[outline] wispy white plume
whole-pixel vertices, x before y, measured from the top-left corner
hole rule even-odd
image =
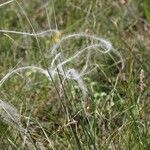
[[[14,1],[16,0],[10,0],[8,1],[1,4],[0,3],[0,7],[1,7],[8,4],[13,2]]]
[[[58,73],[64,77],[64,80],[69,79],[76,80],[84,95],[87,91],[86,87],[83,82],[82,77],[83,76],[86,74],[90,73],[92,71],[87,71],[87,70],[89,63],[90,55],[90,51],[88,50],[95,50],[105,54],[110,52],[111,51],[118,55],[119,56],[122,63],[122,69],[124,66],[123,60],[119,52],[114,49],[110,41],[100,38],[94,35],[90,35],[85,33],[75,33],[73,34],[66,35],[61,37],[56,44],[55,43],[51,51],[51,56],[53,56],[53,59],[49,68],[49,72],[45,69],[39,67],[33,66],[27,66],[15,69],[11,71],[3,77],[4,78],[0,80],[0,88],[2,85],[12,74],[21,72],[25,70],[31,70],[31,71],[35,70],[40,73],[44,75],[51,81],[49,74],[50,73],[52,78],[56,78],[54,77],[58,75]],[[90,39],[95,44],[90,44],[88,45],[84,48],[80,50],[72,56],[67,59],[64,57],[62,52],[57,53],[57,49],[58,49],[60,45],[62,45],[67,41],[71,39],[77,39],[80,38]],[[70,62],[71,62],[82,54],[86,52],[84,51],[88,51],[87,54],[86,63],[83,67],[80,72],[74,69],[75,68],[69,69],[64,66],[64,65]],[[56,33],[59,31],[55,30],[49,30],[37,33],[31,33],[14,31],[2,30],[0,30],[0,32],[10,33],[17,34],[32,36],[37,36],[42,37],[50,35],[48,33],[52,32]]]
[[[0,30],[1,33],[6,33],[15,34],[24,35],[36,37],[41,37],[50,36],[50,33],[56,33],[59,31],[55,29],[50,29],[45,31],[35,33],[23,32],[16,31],[6,30]]]
[[[21,126],[20,117],[20,115],[15,107],[7,103],[0,99],[0,115],[5,121],[5,122],[9,124],[10,123],[17,127],[18,130],[24,132],[24,130]]]
[[[39,72],[44,75],[49,79],[50,79],[48,72],[48,71],[45,70],[39,67],[33,66],[28,66],[24,67],[21,67],[13,70],[6,74],[3,78],[3,79],[0,80],[0,88],[6,80],[11,76],[16,73],[21,72],[25,70],[28,70],[35,71]]]

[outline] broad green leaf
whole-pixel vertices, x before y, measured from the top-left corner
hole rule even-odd
[[[146,17],[146,18],[150,23],[150,0],[144,0],[144,9]]]

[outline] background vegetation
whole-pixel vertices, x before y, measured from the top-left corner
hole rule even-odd
[[[87,34],[96,36],[108,39],[112,43],[114,48],[120,53],[124,61],[124,68],[122,69],[120,59],[112,52],[106,54],[98,53],[92,50],[89,66],[90,73],[82,77],[88,91],[85,98],[76,81],[70,80],[66,80],[64,84],[62,77],[58,71],[58,77],[51,82],[41,74],[30,71],[15,74],[8,79],[0,88],[0,99],[1,97],[0,108],[1,115],[0,124],[0,149],[5,150],[12,149],[38,149],[42,150],[49,149],[59,150],[63,149],[67,150],[74,149],[84,150],[85,149],[117,149],[136,149],[148,150],[150,146],[150,89],[149,85],[150,81],[149,75],[150,71],[150,40],[149,9],[148,5],[141,0],[49,0],[15,0],[6,5],[1,6],[7,1],[1,0],[0,5],[0,29],[19,31],[34,33],[51,29],[56,29],[61,31],[60,35],[54,33],[42,38],[1,32],[0,35],[0,79],[2,79],[10,70],[24,66],[32,65],[41,67],[47,69],[52,59],[51,54],[52,46],[60,40],[62,35],[85,32]],[[68,59],[91,41],[82,38],[79,40],[68,40],[60,49]],[[65,66],[68,68],[73,68],[80,70],[86,62],[87,55],[83,55]],[[19,115],[18,121],[9,118],[16,113],[16,108]],[[3,102],[7,102],[10,105],[6,106]],[[59,90],[62,85],[62,91]]]

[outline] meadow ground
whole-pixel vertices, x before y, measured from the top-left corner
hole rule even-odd
[[[150,89],[149,85],[150,81],[149,75],[150,71],[150,26],[148,22],[148,11],[147,6],[144,8],[143,0],[39,0],[12,0],[8,1],[2,0],[0,3],[0,150],[7,150],[21,149],[30,150],[50,150],[73,150],[99,150],[103,149],[118,150],[150,150]]]

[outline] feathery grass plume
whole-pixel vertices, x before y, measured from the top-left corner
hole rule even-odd
[[[55,34],[59,31],[55,29],[50,29],[45,31],[35,33],[23,32],[8,30],[0,30],[1,33],[8,33],[13,34],[24,35],[36,37],[41,37],[50,36],[50,33],[55,33]]]
[[[44,75],[50,80],[51,80],[49,76],[48,71],[45,70],[39,67],[33,66],[24,66],[26,67],[21,67],[13,70],[6,74],[3,78],[3,79],[0,80],[0,88],[6,80],[14,74],[20,72],[24,71],[25,70],[37,71],[38,72]]]
[[[23,140],[24,138],[26,139],[24,144],[29,148],[35,149],[35,147],[30,141],[30,137],[29,139],[30,135],[26,132],[26,129],[22,127],[21,120],[21,115],[19,114],[17,109],[13,106],[7,103],[0,99],[0,116],[4,121],[6,123],[9,125],[11,125],[16,128],[19,132]]]
[[[79,54],[84,52],[86,50],[95,49],[96,51],[96,49],[100,52],[105,54],[110,52],[111,51],[119,57],[122,64],[122,70],[124,67],[124,62],[122,57],[120,53],[115,49],[114,48],[111,43],[112,42],[110,42],[107,40],[103,38],[98,37],[94,35],[90,35],[86,33],[82,32],[80,33],[75,33],[63,36],[59,39],[58,43],[54,44],[52,49],[51,54],[57,54],[57,50],[61,44],[61,47],[65,42],[66,41],[70,40],[71,39],[75,39],[84,38],[89,39],[94,41],[95,43],[88,46],[83,49],[84,50],[79,51]]]
[[[53,57],[49,70],[49,72],[46,70],[39,67],[31,66],[22,67],[14,70],[7,74],[5,76],[0,82],[0,86],[13,74],[22,71],[30,69],[31,71],[34,70],[38,71],[38,72],[43,74],[51,81],[49,74],[50,73],[52,78],[59,74],[58,73],[64,77],[64,82],[65,80],[65,79],[69,79],[76,80],[79,86],[82,91],[84,96],[86,95],[87,90],[81,77],[91,72],[91,70],[89,71],[87,71],[88,66],[89,62],[90,54],[89,50],[93,49],[105,54],[110,52],[111,51],[118,55],[120,58],[121,63],[122,61],[122,70],[124,66],[124,63],[121,54],[113,48],[112,44],[109,41],[102,38],[100,38],[94,35],[90,35],[86,33],[81,33],[83,32],[79,33],[75,33],[63,36],[56,41],[58,42],[54,44],[52,49],[50,57],[51,56]],[[84,48],[80,50],[75,54],[67,59],[66,60],[62,52],[57,53],[57,49],[58,49],[60,45],[62,45],[67,41],[71,39],[78,39],[80,38],[84,38],[89,39],[95,42],[94,44],[89,45]],[[70,62],[74,59],[75,59],[83,53],[86,51],[88,51],[88,55],[87,58],[86,63],[83,67],[81,72],[79,72],[73,68],[71,69],[64,68],[64,65]],[[52,32],[57,33],[60,31],[53,29],[55,30],[50,30],[52,29],[41,32],[35,33],[22,32],[5,30],[0,30],[0,32],[7,33],[17,34],[31,36],[39,37],[43,37],[47,36]],[[57,61],[57,66],[56,64]]]
[[[68,41],[67,40],[75,38],[75,39],[82,38],[90,39],[99,42],[97,43],[99,47],[101,47],[105,52],[106,50],[105,54],[106,53],[112,49],[112,44],[108,41],[102,38],[100,38],[94,35],[90,35],[86,33],[82,32],[80,33],[75,33],[67,35],[61,37],[57,44],[56,43],[53,49],[52,48],[52,53],[54,53],[54,52],[59,46],[59,45],[64,43],[64,41]]]
[[[3,85],[6,80],[14,74],[27,70],[36,71],[44,75],[48,78],[49,81],[51,81],[51,79],[47,70],[43,69],[39,67],[33,66],[28,66],[24,67],[21,67],[13,70],[6,74],[3,78],[3,79],[0,80],[0,88]],[[69,79],[76,80],[79,86],[83,92],[84,94],[82,95],[85,95],[86,89],[84,84],[83,86],[83,82],[80,78],[80,76],[75,69],[69,69],[65,71],[67,73],[65,74],[61,67],[57,67],[59,70],[60,75],[62,75],[65,79]],[[54,77],[58,74],[55,73],[58,73],[55,67],[54,70],[55,71],[51,71],[50,69],[50,73],[52,74],[52,78],[56,78]]]
[[[1,8],[3,6],[9,4],[15,1],[16,0],[10,0],[8,1],[1,4],[0,5]]]
[[[7,103],[0,99],[0,115],[4,120],[6,123],[14,125],[19,131],[23,132],[25,131],[23,127],[22,128],[20,119],[21,117],[20,115],[15,107]]]
[[[22,137],[22,138],[26,137],[26,139],[25,143],[27,146],[28,147],[34,147],[34,145],[30,142],[28,138],[28,134],[26,134],[26,129],[22,127],[21,120],[21,116],[18,112],[18,111],[15,107],[11,105],[6,102],[4,102],[1,98],[0,101],[0,116],[4,121],[6,123],[9,125],[11,125],[17,129]]]

